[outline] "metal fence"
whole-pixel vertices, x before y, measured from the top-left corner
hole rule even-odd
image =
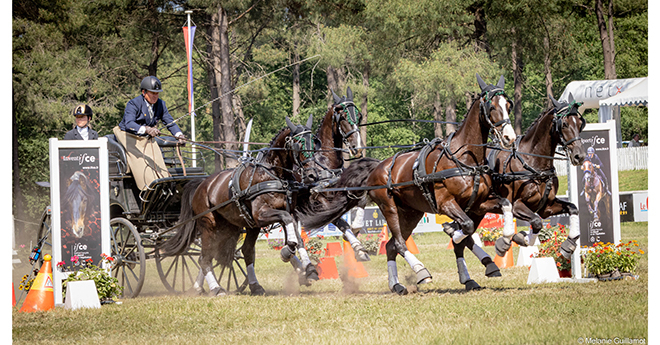
[[[635,170],[641,170],[648,169],[648,146],[644,146],[640,147],[618,148],[617,151],[618,171]],[[567,162],[564,160],[555,160],[554,165],[558,176],[563,176],[567,175]]]

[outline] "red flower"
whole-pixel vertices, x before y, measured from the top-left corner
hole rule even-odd
[[[58,262],[56,266],[59,267],[63,267],[65,264],[65,262],[63,261],[59,261],[61,262]]]

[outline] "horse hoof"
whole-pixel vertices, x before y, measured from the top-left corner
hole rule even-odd
[[[402,285],[400,283],[396,283],[391,289],[391,291],[399,295],[407,295],[408,293],[407,289]]]
[[[261,285],[257,283],[252,283],[254,284],[249,284],[249,286],[251,293],[252,296],[264,296],[266,293],[264,289]]]
[[[370,260],[370,258],[368,254],[363,250],[359,250],[361,251],[355,251],[355,257],[356,261],[361,262],[371,261]]]
[[[498,238],[495,244],[496,254],[501,257],[505,257],[504,256],[511,246],[511,239],[505,237],[502,237]]]
[[[416,273],[417,280],[417,284],[423,284],[432,282],[432,277],[429,272],[426,268],[422,268],[421,270]]]
[[[485,275],[490,278],[491,277],[501,277],[502,275],[500,271],[498,266],[495,263],[491,262],[486,267]]]
[[[473,280],[470,280],[465,283],[465,287],[467,291],[477,290],[481,289],[481,286]]]
[[[281,258],[283,262],[288,262],[292,259],[290,258],[296,253],[288,246],[284,246],[281,251]]]
[[[513,242],[514,242],[520,246],[526,247],[529,245],[527,241],[526,242],[527,237],[527,233],[525,231],[521,231],[521,232],[514,234],[514,236],[512,238]]]
[[[227,291],[223,288],[219,286],[215,288],[211,290],[210,289],[209,295],[212,296],[223,296],[227,295]]]
[[[320,280],[319,279],[318,273],[314,265],[310,263],[306,268],[306,272],[305,275],[307,282],[308,282],[310,286],[312,282]]]
[[[560,249],[560,251],[563,257],[567,259],[570,259],[572,255],[576,248],[576,242],[574,239],[568,238],[561,244]]]

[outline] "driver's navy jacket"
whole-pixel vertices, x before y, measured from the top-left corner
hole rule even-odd
[[[127,103],[122,121],[118,124],[121,130],[137,135],[141,126],[145,126],[156,127],[159,120],[163,121],[170,132],[174,135],[182,131],[174,121],[173,117],[168,112],[165,102],[160,99],[152,106],[153,110],[153,117],[150,116],[148,107],[143,95],[140,95]],[[141,135],[146,137],[146,133]]]

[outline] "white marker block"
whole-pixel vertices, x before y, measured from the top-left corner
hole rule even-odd
[[[95,283],[93,280],[87,280],[83,281],[73,281],[67,282],[66,297],[64,305],[65,308],[74,310],[81,308],[99,308],[101,307]]]
[[[532,262],[532,255],[539,252],[538,247],[534,246],[531,246],[527,247],[519,247],[519,254],[516,262],[517,262],[516,266],[531,266]]]
[[[543,257],[541,258],[536,258],[532,259],[532,261],[527,283],[528,284],[536,283],[559,282],[560,280],[559,275],[556,264],[553,258],[549,257]]]

